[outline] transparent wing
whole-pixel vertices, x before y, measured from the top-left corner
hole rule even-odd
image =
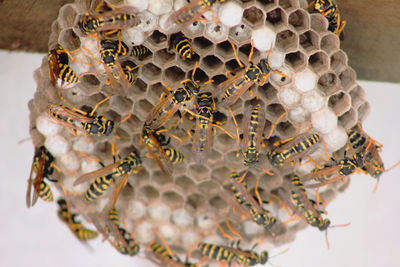
[[[113,173],[115,169],[119,166],[120,162],[119,161],[114,163],[95,171],[88,173],[85,174],[76,179],[73,184],[75,186],[91,180],[93,180],[101,176],[109,175],[109,174]]]
[[[228,98],[221,101],[221,106],[226,107],[233,105],[241,96],[245,92],[255,83],[253,81],[249,81],[243,85],[233,94],[228,97]]]
[[[219,84],[213,93],[213,97],[218,97],[218,95],[225,91],[229,86],[237,82],[238,80],[243,78],[246,71],[247,70],[243,69],[233,76],[229,78],[225,81]]]

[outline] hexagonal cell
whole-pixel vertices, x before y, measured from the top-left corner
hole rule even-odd
[[[187,197],[185,204],[194,209],[194,210],[198,210],[198,209],[206,204],[206,199],[203,195],[194,193],[196,194],[191,194],[191,195]]]
[[[244,24],[240,24],[242,25],[239,25],[230,29],[229,35],[230,39],[239,45],[240,45],[244,42],[246,42],[250,39],[251,35],[251,29],[247,26]]]
[[[233,49],[231,45],[228,41],[224,41],[224,42],[219,43],[216,45],[215,54],[225,60],[230,59],[233,57],[234,57],[234,53]]]
[[[67,4],[63,6],[62,6],[59,11],[58,22],[61,27],[65,29],[66,28],[73,28],[74,26],[75,19],[77,15],[77,13],[73,5],[74,4]]]
[[[350,94],[352,102],[352,106],[355,108],[358,108],[361,104],[365,102],[365,92],[363,88],[358,85],[352,89],[349,94]]]
[[[298,46],[298,39],[297,34],[296,34],[289,30],[285,30],[277,34],[276,43],[276,47],[280,49],[281,50],[288,52],[296,50]]]
[[[141,99],[141,100],[137,102],[134,106],[134,113],[139,116],[142,120],[145,120],[153,107],[153,106],[150,102],[145,99]]]
[[[173,86],[179,84],[179,82],[185,79],[185,72],[183,72],[180,68],[176,66],[172,66],[164,71],[163,76],[163,80],[165,80],[168,82],[169,86]]]
[[[320,45],[321,49],[325,51],[328,55],[330,55],[339,49],[339,44],[340,42],[335,34],[329,34],[321,38]]]
[[[157,189],[150,185],[147,185],[140,188],[139,191],[147,200],[154,200],[158,198],[159,196],[159,191]]]
[[[167,38],[167,36],[160,32],[161,31],[155,30],[152,34],[152,35],[147,38],[147,41],[154,46],[159,47],[166,46]]]
[[[226,134],[224,133],[220,133],[215,139],[215,145],[218,150],[226,151],[226,150],[231,148],[235,146],[235,144],[237,141],[233,139]]]
[[[61,31],[61,32],[58,39],[58,43],[64,48],[68,51],[71,51],[79,49],[81,45],[81,42],[79,38],[72,29],[68,29]]]
[[[263,12],[259,9],[254,6],[253,7],[246,9],[243,14],[243,20],[248,23],[251,27],[255,27],[261,25],[263,22]]]
[[[227,207],[227,203],[219,196],[218,195],[214,197],[209,200],[209,205],[214,208],[219,210],[224,209]]]
[[[278,28],[285,25],[287,20],[287,16],[285,12],[280,8],[277,8],[267,13],[266,17],[266,21],[272,25],[276,28]]]
[[[161,186],[167,185],[168,184],[172,184],[173,182],[173,178],[170,176],[166,175],[161,171],[155,171],[152,176],[152,182],[154,182]]]
[[[356,75],[355,71],[351,68],[350,67],[346,69],[346,70],[339,74],[339,78],[341,82],[341,84],[344,90],[349,90],[354,84],[356,79]]]
[[[150,99],[159,99],[162,93],[166,93],[167,91],[167,90],[161,83],[157,83],[149,86],[147,95],[148,95]]]
[[[215,22],[216,21],[212,21],[209,23],[207,23],[206,28],[204,34],[205,36],[215,43],[219,42],[226,39],[228,35],[229,31],[228,27],[225,26],[221,24],[221,25]]]
[[[289,24],[293,26],[297,32],[301,32],[309,28],[310,26],[309,16],[308,16],[307,12],[301,9],[299,9],[289,15],[289,21],[288,19]]]
[[[314,72],[319,73],[325,71],[327,71],[329,66],[329,59],[328,55],[323,52],[317,52],[309,57],[309,61],[308,62],[310,67],[312,68]]]
[[[133,94],[136,95],[140,95],[146,92],[147,88],[147,84],[142,80],[143,79],[137,78],[135,84],[133,86]]]
[[[130,113],[132,110],[133,102],[129,99],[126,97],[115,95],[110,100],[110,105],[116,110],[120,113],[123,114]]]
[[[194,75],[194,79],[195,81],[199,81],[200,83],[204,83],[210,80],[209,79],[209,78],[205,71],[202,70],[202,68],[197,68],[195,73]],[[192,74],[193,70],[192,70],[188,72],[186,77],[188,78],[186,79],[190,79],[192,78]]]
[[[350,96],[346,94],[343,92],[338,92],[340,93],[330,96],[328,101],[328,105],[335,113],[338,116],[342,115],[344,113],[350,108],[351,102]]]
[[[280,135],[288,138],[294,136],[295,136],[296,132],[296,128],[288,121],[286,122],[280,122],[276,127],[277,130]]]
[[[161,78],[161,69],[151,63],[149,63],[141,67],[141,77],[145,79],[148,83],[152,83],[155,82]]]
[[[193,48],[195,52],[201,55],[202,55],[208,52],[210,52],[213,47],[213,43],[207,39],[203,37],[198,37],[194,39],[193,44]]]
[[[229,70],[229,71],[234,73],[240,71],[242,69],[238,63],[236,59],[233,59],[225,63],[226,69]]]
[[[297,7],[295,8],[299,7],[298,1],[296,0],[279,0],[279,4],[282,8],[287,9],[291,8],[292,7]]]
[[[286,111],[284,107],[280,104],[276,103],[274,104],[268,105],[266,109],[267,113],[274,118],[277,118],[282,115]]]
[[[80,78],[80,85],[79,87],[84,94],[88,96],[98,93],[99,89],[100,82],[95,75],[85,75]]]
[[[262,98],[269,102],[269,101],[273,101],[276,98],[278,91],[274,86],[269,83],[267,83],[262,86],[259,86],[257,91],[261,98]]]
[[[286,54],[285,59],[285,64],[293,70],[293,71],[298,72],[305,68],[306,66],[306,57],[302,52],[298,51],[296,52]]]
[[[338,118],[338,121],[339,125],[346,129],[349,129],[357,123],[357,112],[352,108],[350,108],[350,109]]]
[[[366,117],[367,117],[370,112],[370,104],[367,102],[366,102],[360,106],[357,111],[358,111],[358,120],[362,123]]]
[[[315,30],[315,31],[319,33],[326,32],[328,28],[328,21],[324,18],[321,19],[321,14],[319,13],[312,13],[314,14],[310,14],[311,28]]]
[[[187,37],[190,38],[197,37],[195,36],[202,35],[200,34],[204,31],[205,25],[199,21],[196,21],[188,25],[183,29],[182,30]]]
[[[275,1],[273,0],[258,0],[255,2],[259,4],[259,6],[260,6],[266,11],[270,9],[271,7],[275,6]]]
[[[202,183],[198,185],[198,189],[202,194],[206,195],[206,196],[215,194],[220,190],[219,185],[211,180],[203,182]]]
[[[342,51],[339,51],[337,52],[331,56],[331,68],[337,73],[341,73],[346,68],[347,62],[347,58],[346,54]]]
[[[110,109],[108,110],[103,114],[107,117],[107,118],[113,121],[120,121],[121,119],[121,118],[120,114],[119,114],[111,109]],[[81,108],[84,110],[84,107]],[[123,133],[121,134],[125,134],[127,133]]]
[[[125,131],[119,127],[115,130],[115,134],[119,137],[118,142],[122,144],[123,143],[129,143],[131,140],[131,138],[129,134]]]
[[[191,179],[186,176],[181,176],[175,179],[175,186],[181,188],[183,192],[189,192],[194,190],[196,186],[195,184]]]
[[[210,175],[209,173],[209,169],[205,165],[191,164],[188,169],[188,173],[189,177],[196,180],[197,181],[201,181],[207,179],[209,179]]]
[[[171,207],[172,208],[182,207],[184,199],[183,198],[181,195],[174,191],[170,190],[163,193],[161,197],[162,202]]]
[[[165,48],[156,52],[153,58],[155,64],[162,68],[165,66],[168,66],[169,64],[173,64],[173,63],[175,59],[175,53],[167,51],[169,50]]]
[[[308,53],[312,52],[318,49],[319,49],[319,38],[317,34],[314,31],[310,30],[311,31],[307,31],[300,35],[299,38],[300,46]]]
[[[210,56],[207,56],[202,59],[202,63],[203,63],[206,70],[209,70],[210,73],[218,72],[222,72],[221,71],[223,64],[223,62],[216,57],[212,55],[208,55]]]
[[[137,132],[141,131],[140,127],[138,126],[142,124],[142,122],[138,117],[133,114],[124,122],[124,126],[128,128],[131,132]]]
[[[339,90],[338,79],[337,75],[333,73],[329,72],[324,74],[319,78],[318,83],[318,88],[322,93],[323,91],[324,95],[328,96],[338,91]]]
[[[220,181],[222,183],[226,182],[226,178],[227,180],[230,176],[231,178],[231,169],[228,169],[228,168],[224,166],[222,167],[212,170],[211,179],[216,181]]]

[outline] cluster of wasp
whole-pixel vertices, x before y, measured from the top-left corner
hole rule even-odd
[[[227,74],[225,80],[219,82],[211,80],[203,83],[216,85],[214,90],[202,91],[200,81],[195,79],[197,63],[192,71],[192,78],[181,81],[181,87],[174,90],[165,85],[169,92],[162,95],[160,101],[149,113],[142,127],[140,141],[148,150],[147,157],[152,159],[167,177],[173,174],[173,164],[178,164],[184,160],[184,154],[170,145],[171,136],[184,143],[180,137],[167,134],[187,113],[196,126],[187,132],[186,140],[193,139],[192,152],[194,161],[198,164],[206,164],[212,151],[213,130],[220,129],[239,142],[244,166],[272,175],[287,167],[298,163],[309,156],[323,140],[319,133],[309,131],[275,143],[270,140],[275,125],[286,113],[279,117],[272,127],[268,136],[264,135],[266,120],[265,109],[262,104],[247,105],[242,122],[243,133],[241,134],[231,108],[245,92],[255,84],[264,85],[271,73],[277,73],[283,81],[289,77],[270,66],[269,60],[272,44],[266,58],[261,59],[258,64],[252,63],[253,45],[249,54],[247,67],[238,59],[236,46],[231,42],[232,48],[240,70],[233,75]],[[83,174],[74,181],[74,186],[91,182],[85,193],[68,192],[61,180],[49,178],[56,168],[61,174],[61,169],[54,163],[55,159],[44,145],[36,148],[26,198],[28,207],[33,206],[39,197],[46,201],[53,201],[53,194],[45,179],[55,183],[62,189],[65,197],[58,200],[58,214],[80,241],[84,242],[97,237],[99,231],[120,253],[133,256],[139,253],[140,245],[129,231],[125,222],[121,225],[119,215],[115,207],[121,192],[127,185],[130,174],[139,172],[142,167],[142,160],[137,150],[131,151],[122,159],[113,139],[112,152],[114,163],[105,166],[99,159],[94,159],[103,167],[98,170]],[[116,7],[101,0],[93,14],[84,14],[75,27],[85,36],[92,37],[97,41],[100,60],[96,59],[88,48],[81,47],[93,60],[104,67],[112,92],[87,112],[72,106],[61,94],[63,89],[80,82],[83,75],[96,75],[96,73],[85,73],[80,76],[70,67],[71,53],[58,44],[50,50],[48,57],[49,72],[53,87],[61,81],[59,100],[65,104],[53,103],[48,104],[48,114],[55,123],[65,126],[75,135],[79,131],[89,138],[113,135],[116,123],[102,115],[96,116],[96,109],[115,95],[125,95],[136,81],[135,70],[141,67],[130,61],[120,62],[119,58],[129,53],[140,60],[152,51],[143,45],[130,48],[121,39],[121,30],[139,25],[141,21],[129,7]],[[291,215],[303,219],[306,223],[324,232],[330,225],[330,220],[322,217],[323,211],[318,209],[325,204],[318,196],[316,201],[307,196],[306,188],[318,188],[343,179],[359,170],[377,179],[385,170],[379,154],[381,146],[366,134],[359,123],[348,131],[348,143],[343,155],[326,156],[324,161],[310,159],[315,166],[314,170],[302,177],[292,172],[283,179],[290,190],[278,189],[272,193],[282,206],[291,210]],[[284,225],[266,207],[257,190],[251,192],[246,183],[246,173],[231,172],[231,194],[235,205],[256,224],[273,233],[275,228]],[[241,249],[238,244],[226,246],[198,241],[197,247],[201,254],[219,262],[236,263],[245,267],[268,262],[268,251],[258,253],[253,249]],[[199,21],[205,12],[212,11],[212,7],[222,1],[193,0],[169,16],[166,22],[184,27]],[[72,213],[69,201],[89,206],[106,193],[112,187],[112,193],[99,215],[92,222],[98,231],[88,229],[77,219],[78,213]],[[341,21],[337,7],[331,0],[315,0],[308,7],[319,12],[328,19],[330,30],[339,36],[342,32],[346,21]],[[177,258],[167,245],[152,241],[149,247],[156,257],[169,266],[200,266]],[[193,56],[192,41],[181,34],[175,36],[170,45],[185,61]],[[223,127],[228,121],[221,121],[215,113],[220,110],[227,110],[237,130],[236,137]],[[129,119],[129,115],[120,122]],[[174,121],[177,113],[179,118]]]

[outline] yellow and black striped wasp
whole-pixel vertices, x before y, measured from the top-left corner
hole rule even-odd
[[[191,263],[186,260],[185,262],[182,261],[176,256],[171,255],[165,247],[158,243],[154,241],[150,244],[150,247],[155,256],[164,264],[167,266],[174,267],[196,267],[199,265],[197,264]]]
[[[151,53],[149,49],[146,46],[142,45],[137,45],[139,46],[134,46],[132,47],[131,56],[138,57],[139,59],[143,59],[141,58],[145,57]]]
[[[272,70],[268,60],[270,53],[272,49],[272,44],[270,49],[266,58],[259,60],[261,61],[257,64],[252,63],[252,56],[254,47],[252,42],[251,46],[251,50],[248,59],[249,65],[245,68],[238,58],[235,45],[231,42],[232,47],[237,61],[242,70],[235,75],[229,78],[225,81],[219,84],[214,92],[214,95],[217,96],[223,91],[223,96],[219,104],[223,107],[228,107],[234,104],[254,83],[258,83],[261,86],[266,83],[271,72],[275,72],[285,77],[287,76],[276,70]]]
[[[98,135],[96,136],[106,135],[107,136],[111,134],[114,128],[114,122],[108,119],[102,115],[98,116],[94,116],[95,112],[100,105],[109,99],[111,96],[111,95],[98,102],[94,107],[90,113],[88,113],[74,107],[70,104],[61,96],[61,99],[68,104],[69,107],[63,105],[55,104],[49,104],[48,108],[48,112],[51,117],[57,123],[63,125],[76,131],[77,130],[82,131],[89,135]]]
[[[218,245],[207,243],[202,242],[197,245],[201,253],[209,258],[220,262],[223,261],[227,262],[230,265],[234,259],[238,264],[244,266],[253,266],[259,264],[265,264],[268,260],[268,252],[264,251],[259,254],[252,250],[244,250],[239,247],[239,241],[238,241],[235,249],[232,245],[230,246],[226,246]]]
[[[180,82],[183,86],[179,88],[172,92],[170,88],[168,88],[171,93],[167,96],[158,104],[152,109],[145,123],[153,129],[158,129],[166,123],[182,106],[192,101],[193,97],[197,95],[200,90],[200,86],[197,81],[194,80],[194,76],[198,65],[197,61],[192,72],[192,79],[187,79]]]
[[[294,137],[274,144],[276,148],[272,151],[267,152],[267,156],[270,162],[274,166],[281,166],[289,162],[292,162],[302,157],[307,153],[311,153],[315,147],[315,146],[320,140],[320,135],[315,133],[310,135],[306,134],[302,134],[294,138]]]
[[[121,181],[119,182],[119,186],[116,190],[113,201],[115,202],[118,197],[120,191],[126,183],[129,175],[134,172],[137,172],[141,166],[141,159],[135,152],[131,152],[127,157],[123,158],[116,162],[112,164],[105,166],[98,170],[85,174],[81,176],[74,182],[74,186],[78,185],[87,181],[94,180],[89,187],[85,194],[85,199],[88,201],[92,201],[103,195],[110,185],[117,177],[121,177]],[[116,205],[111,205],[112,207]]]
[[[113,243],[113,245],[121,254],[125,255],[134,256],[140,252],[140,246],[138,242],[133,238],[132,239],[131,234],[121,227],[118,227],[119,231],[123,238],[126,244],[124,244],[121,242],[117,240]]]
[[[81,241],[85,241],[89,240],[94,239],[98,236],[98,232],[85,228],[82,223],[76,220],[76,218],[77,214],[75,214],[71,213],[68,205],[65,199],[62,198],[57,201],[59,207],[58,210],[58,215],[59,217],[63,222],[67,224],[67,225],[77,238]]]
[[[194,52],[193,53],[192,41],[182,34],[178,34],[173,36],[175,37],[171,37],[169,50],[173,46],[175,50],[180,56],[183,60],[187,59],[191,59],[192,56]]]
[[[166,23],[169,24],[175,23],[176,24],[187,24],[195,22],[196,20],[206,12],[212,10],[211,8],[218,2],[222,2],[225,0],[192,0],[192,1],[178,10],[172,13],[168,18]]]
[[[232,188],[236,201],[247,208],[250,214],[253,221],[257,224],[265,227],[266,230],[269,230],[276,222],[276,218],[271,216],[271,212],[265,209],[258,203],[255,200],[248,190],[245,182],[243,181],[245,174],[241,176],[236,172],[233,171],[231,178]]]
[[[263,133],[266,120],[265,119],[265,113],[260,104],[254,106],[250,105],[246,108],[244,115],[243,124],[243,133],[242,150],[244,161],[244,165],[248,166],[256,163],[259,161],[259,157],[260,147],[263,140]]]
[[[125,75],[125,77],[127,81],[130,85],[134,85],[136,81],[136,77],[133,71],[138,68],[140,67],[136,65],[136,64],[131,61],[126,61],[121,64],[121,66],[123,71]]]
[[[43,146],[35,149],[35,153],[29,177],[27,190],[26,197],[26,205],[28,208],[34,206],[37,201],[39,197],[45,201],[49,202],[53,201],[54,197],[49,185],[44,181],[44,177],[45,178],[53,182],[57,182],[57,180],[53,180],[48,177],[54,172],[53,164],[54,158],[48,150]],[[33,193],[31,192],[33,188]]]
[[[293,175],[291,179],[291,196],[296,205],[303,210],[303,214],[306,221],[309,225],[316,227],[321,231],[325,230],[329,227],[330,223],[330,219],[322,219],[321,214],[315,207],[313,201],[307,198],[307,193],[305,189],[304,185],[300,179],[297,175]]]
[[[334,33],[338,36],[343,40],[343,38],[341,34],[346,24],[346,21],[340,19],[340,13],[337,6],[333,1],[334,0],[314,0],[308,5],[311,6],[324,17],[328,20],[329,26],[328,25],[328,30]]]

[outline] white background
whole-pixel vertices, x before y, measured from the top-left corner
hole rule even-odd
[[[25,194],[33,153],[33,147],[30,141],[18,144],[20,140],[29,136],[28,129],[29,124],[27,103],[33,96],[36,86],[32,77],[33,72],[41,63],[43,55],[34,54],[0,52],[0,84],[1,88],[0,105],[1,124],[0,129],[1,150],[0,157],[1,184],[0,191],[1,214],[0,229],[0,266],[39,266],[44,267],[63,266],[154,266],[137,256],[132,258],[118,254],[108,243],[92,242],[93,252],[85,248],[57,218],[56,205],[45,203],[39,200],[34,208],[29,209],[25,208]],[[348,189],[328,206],[329,217],[333,224],[352,223],[350,227],[329,229],[329,237],[331,248],[326,248],[324,235],[315,228],[309,228],[298,234],[295,242],[270,253],[275,254],[287,247],[291,248],[287,253],[271,260],[273,264],[285,267],[354,266],[372,267],[381,266],[400,266],[400,167],[383,175],[377,193],[371,193],[376,182],[368,176],[354,176]],[[386,167],[390,167],[400,159],[400,84],[360,82],[366,91],[368,100],[372,107],[372,111],[363,126],[368,133],[384,145],[382,156]]]

